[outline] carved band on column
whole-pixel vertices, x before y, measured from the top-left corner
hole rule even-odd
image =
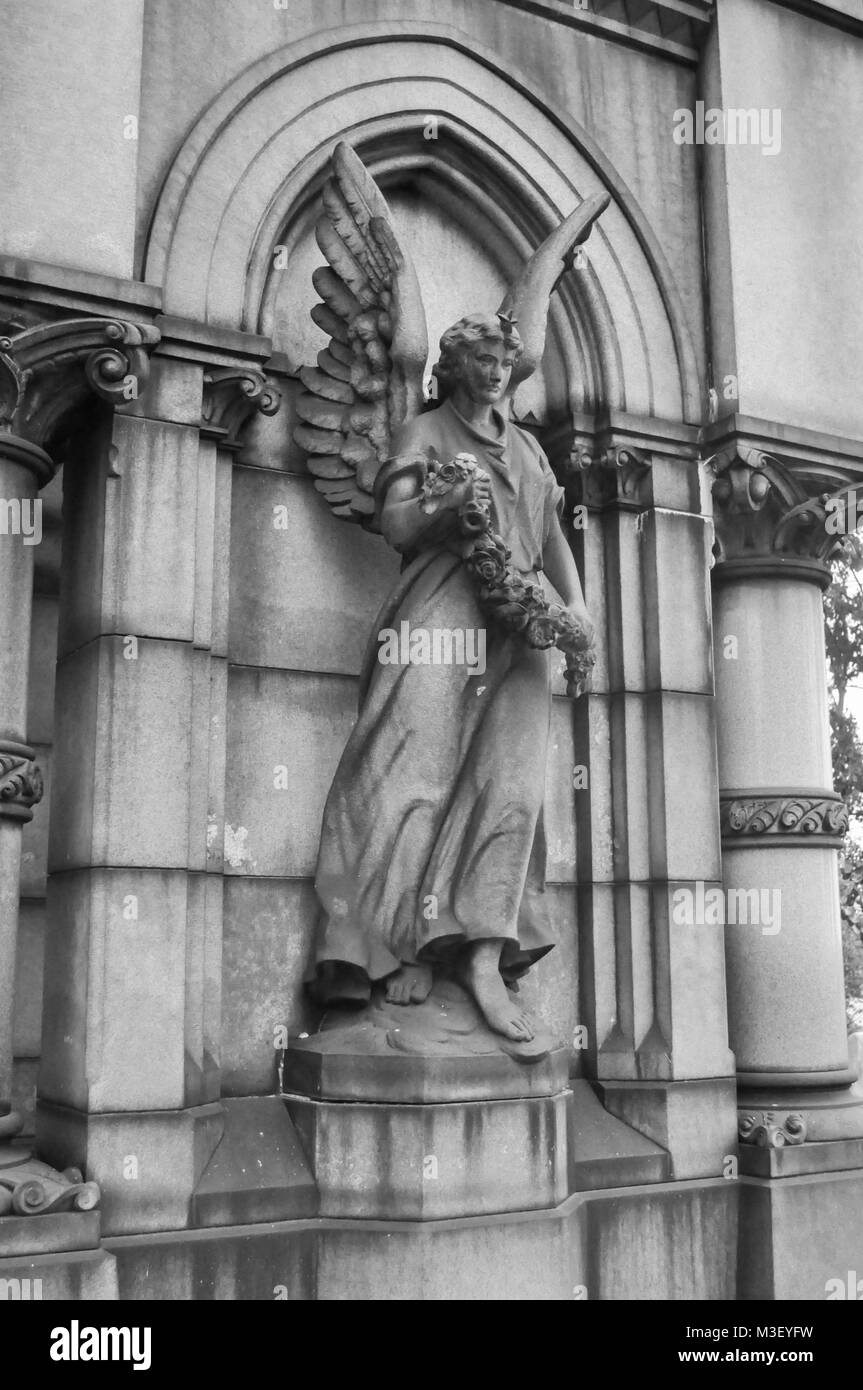
[[[725,792],[720,799],[720,820],[723,844],[727,846],[750,842],[762,843],[824,846],[841,848],[849,823],[848,811],[842,799],[832,792],[760,789],[756,791]]]

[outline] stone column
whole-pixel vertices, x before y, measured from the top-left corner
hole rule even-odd
[[[12,1024],[18,914],[21,826],[32,817],[31,807],[42,797],[42,781],[26,739],[27,679],[32,603],[34,545],[39,535],[39,490],[55,472],[51,455],[67,419],[90,391],[111,403],[137,393],[146,379],[147,351],[159,334],[121,321],[92,318],[41,324],[0,339],[0,1175],[0,1217],[10,1210],[17,1215],[27,1215],[69,1204],[92,1205],[97,1194],[47,1170],[38,1173],[27,1165],[27,1151],[4,1143],[19,1133],[22,1119],[11,1112]]]
[[[589,787],[576,794],[582,1015],[591,1042],[584,1059],[608,1110],[667,1150],[669,1176],[684,1178],[719,1176],[735,1148],[733,1059],[728,1048],[722,930],[675,920],[676,894],[695,896],[698,886],[719,883],[720,863],[712,660],[709,615],[709,521],[704,517],[695,432],[684,426],[614,414],[577,439],[571,462],[571,501],[588,509],[572,532],[589,606],[597,623],[601,646],[592,693],[575,705],[577,758],[589,769]]]
[[[832,512],[826,495],[854,477],[854,463],[814,447],[809,454],[785,441],[768,452],[743,435],[726,436],[713,459],[716,545],[713,591],[730,1040],[736,1058],[743,1171],[767,1175],[825,1167],[852,1167],[863,1160],[863,1145],[855,1161],[832,1145],[814,1154],[819,1142],[863,1138],[863,1096],[852,1090],[846,1034],[837,859],[847,825],[847,813],[833,790],[822,603],[838,538],[826,524]],[[757,1159],[750,1147],[773,1150],[805,1144],[807,1153],[778,1160]]]
[[[54,472],[49,456],[37,446],[9,432],[0,432],[0,1138],[19,1132],[21,1117],[10,1112],[12,1073],[12,1034],[22,825],[33,817],[31,807],[42,798],[41,776],[33,761],[34,753],[26,744],[27,681],[33,575],[33,525],[38,487],[48,481]],[[29,535],[22,534],[22,520]]]
[[[255,410],[275,411],[279,400],[259,368],[270,352],[269,342],[162,318],[163,335],[146,398],[80,435],[64,470],[64,544],[57,674],[57,714],[49,870],[43,1049],[36,1123],[37,1140],[50,1162],[84,1165],[103,1191],[103,1229],[112,1233],[184,1227],[190,1219],[190,1198],[224,1130],[219,1063],[225,710],[231,459],[243,427]]]

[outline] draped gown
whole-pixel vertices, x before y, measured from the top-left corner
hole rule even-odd
[[[481,611],[475,582],[447,544],[418,541],[372,630],[360,679],[359,716],[340,761],[325,807],[315,885],[321,908],[309,985],[321,1004],[368,1000],[371,986],[405,963],[450,963],[465,944],[486,938],[502,938],[501,973],[512,981],[554,945],[545,898],[546,847],[543,820],[546,760],[551,704],[549,654],[498,628]],[[471,453],[491,477],[492,525],[512,551],[511,565],[532,583],[538,581],[544,546],[564,494],[535,438],[494,410],[490,429],[480,431],[447,402],[405,425],[395,443],[398,456],[424,455],[447,463],[460,453]],[[383,664],[378,633],[405,622],[415,631],[486,629],[486,668],[482,674],[464,664]]]

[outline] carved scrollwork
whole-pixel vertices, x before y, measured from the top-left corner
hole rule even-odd
[[[85,1182],[81,1171],[76,1168],[67,1168],[61,1172],[10,1143],[0,1142],[0,1216],[35,1216],[61,1211],[90,1211],[98,1207],[101,1195],[96,1182]],[[22,1117],[0,1102],[0,1127],[0,1141],[8,1140],[19,1134],[23,1124]]]
[[[141,395],[149,375],[149,354],[161,337],[157,328],[116,319],[80,318],[41,324],[0,339],[0,429],[42,447],[49,442],[61,418],[78,403],[88,389],[107,402],[119,406]]]
[[[0,1167],[0,1215],[35,1216],[61,1211],[92,1211],[99,1205],[101,1191],[95,1182],[85,1182],[79,1169],[70,1168],[60,1172],[30,1156],[14,1166]]]
[[[760,836],[779,837],[792,836],[797,840],[811,836],[819,842],[841,842],[848,830],[849,819],[847,809],[839,797],[822,795],[794,794],[781,796],[732,796],[721,798],[720,820],[723,839],[726,844],[744,838]]]
[[[741,1142],[764,1148],[777,1148],[803,1144],[806,1137],[806,1122],[801,1113],[793,1112],[756,1111],[741,1113],[738,1122],[738,1133]]]
[[[35,763],[33,750],[24,746],[0,741],[0,816],[25,821],[32,819],[32,807],[42,799],[44,790],[42,772]]]
[[[210,369],[204,376],[204,391],[201,432],[207,437],[215,439],[223,448],[238,449],[242,444],[241,433],[256,410],[265,415],[274,415],[280,408],[282,392],[258,369],[253,367],[233,368]]]
[[[579,484],[582,499],[587,506],[604,507],[616,502],[624,506],[639,508],[647,504],[641,494],[643,481],[650,475],[651,460],[645,451],[628,446],[613,444],[597,449],[590,447],[582,440],[575,443],[571,450],[566,468],[567,480]]]

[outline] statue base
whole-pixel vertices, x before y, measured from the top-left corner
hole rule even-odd
[[[531,1043],[512,1042],[489,1029],[469,993],[455,981],[438,978],[424,1003],[401,1005],[387,1003],[383,987],[376,987],[370,1004],[358,1012],[334,1010],[324,1016],[319,1033],[292,1041],[283,1059],[282,1091],[322,1099],[398,1103],[432,1103],[551,1096],[567,1087],[570,1053],[549,1031],[539,1027]]]
[[[524,1046],[509,1041],[489,1030],[470,995],[455,981],[440,978],[423,1004],[390,1005],[379,987],[361,1013],[328,1013],[318,1034],[292,1042],[283,1062],[283,1097],[316,1180],[320,1216],[384,1220],[433,1220],[556,1207],[567,1195],[568,1050],[545,1032]]]

